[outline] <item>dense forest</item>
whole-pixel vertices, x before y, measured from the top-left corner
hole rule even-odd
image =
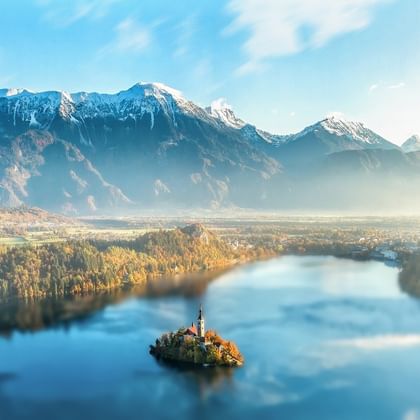
[[[411,295],[416,297],[420,297],[420,255],[416,254],[406,256],[402,263],[402,269],[399,275],[399,283],[402,290],[407,293]]]
[[[5,248],[0,251],[0,298],[17,296],[25,298],[55,296],[73,295],[144,283],[150,277],[161,275],[190,272],[225,266],[240,258],[251,258],[250,251],[234,249],[198,224],[179,229],[147,233],[132,241],[72,241],[34,246]]]

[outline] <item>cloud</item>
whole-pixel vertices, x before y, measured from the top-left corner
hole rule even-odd
[[[235,72],[236,75],[243,75],[247,74],[252,73],[262,72],[266,67],[262,62],[254,60],[245,63],[238,67]]]
[[[115,36],[113,41],[106,45],[99,51],[99,55],[103,56],[109,53],[118,52],[133,52],[137,53],[146,49],[151,44],[151,33],[150,29],[139,24],[131,18],[127,18],[116,25],[114,29]]]
[[[404,414],[403,419],[404,420],[420,420],[420,414],[418,410],[414,409],[410,409]]]
[[[368,337],[356,338],[351,339],[334,341],[332,344],[342,347],[353,348],[370,351],[412,347],[420,347],[420,335],[410,334],[408,335],[388,335]]]
[[[174,57],[183,57],[188,53],[190,48],[190,44],[196,30],[197,23],[195,16],[189,16],[178,23],[175,28],[178,33],[178,36],[175,43],[176,46],[174,52]]]
[[[69,26],[77,22],[82,19],[88,18],[95,19],[100,19],[108,14],[112,6],[123,0],[75,0],[67,2],[59,2],[55,0],[38,0],[37,2],[38,6],[46,10],[43,18],[57,26]]]
[[[390,90],[397,90],[405,87],[406,83],[402,81],[397,83],[392,84],[388,84],[381,82],[376,83],[371,85],[368,90],[368,93],[371,94],[375,91],[377,90],[379,91],[383,91],[387,89]]]
[[[388,89],[398,89],[402,88],[406,86],[405,82],[400,82],[396,84],[392,84],[388,86]]]
[[[228,7],[229,12],[235,16],[233,22],[226,28],[225,33],[232,34],[241,31],[246,31],[248,35],[243,48],[248,60],[237,70],[239,74],[254,72],[260,70],[265,60],[283,55],[294,54],[309,48],[316,48],[324,45],[332,39],[342,34],[362,29],[370,23],[372,7],[389,0],[246,0],[229,0]]]
[[[289,368],[296,374],[304,376],[312,376],[320,374],[323,371],[333,370],[354,364],[367,353],[399,349],[420,347],[420,335],[416,334],[391,335],[383,335],[333,340],[323,342],[320,346],[313,346],[309,348],[303,347],[299,350],[297,356]]]
[[[222,97],[216,99],[211,102],[211,108],[214,109],[221,110],[225,109],[232,110],[232,106],[228,103],[226,98]]]

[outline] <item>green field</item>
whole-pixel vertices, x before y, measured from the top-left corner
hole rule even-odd
[[[76,226],[58,230],[49,230],[29,231],[22,235],[10,236],[0,236],[0,245],[7,246],[13,246],[36,245],[40,244],[64,241],[70,239],[106,239],[110,240],[127,239],[131,239],[140,236],[147,232],[156,231],[160,229],[154,228],[101,228],[93,226]]]

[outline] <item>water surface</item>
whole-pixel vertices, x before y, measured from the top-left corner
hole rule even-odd
[[[86,318],[32,333],[13,332],[8,338],[0,338],[0,419],[137,419],[156,418],[249,419],[257,417],[283,419],[420,419],[420,303],[402,293],[397,285],[398,269],[376,262],[359,262],[328,257],[284,257],[238,268],[222,275],[194,294],[173,294],[132,297],[98,311]],[[243,368],[236,369],[187,369],[158,363],[148,353],[148,346],[163,332],[187,325],[195,318],[200,301],[204,305],[207,326],[216,329],[224,337],[235,341],[247,360]]]

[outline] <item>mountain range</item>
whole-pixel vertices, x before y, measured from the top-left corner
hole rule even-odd
[[[420,136],[412,136],[401,148],[361,124],[334,117],[327,118],[308,127],[296,134],[278,135],[269,133],[239,119],[230,108],[219,101],[204,109],[188,100],[179,91],[158,83],[139,83],[117,94],[50,92],[35,93],[24,89],[0,89],[0,202],[2,206],[14,207],[23,204],[40,207],[69,214],[134,211],[142,208],[175,209],[239,207],[276,210],[385,210],[420,209],[417,187],[420,177]]]

